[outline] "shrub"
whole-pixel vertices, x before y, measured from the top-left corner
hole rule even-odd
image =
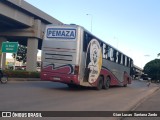
[[[17,78],[39,78],[40,76],[40,72],[33,72],[21,70],[5,70],[3,71],[5,75],[6,74],[8,77]]]

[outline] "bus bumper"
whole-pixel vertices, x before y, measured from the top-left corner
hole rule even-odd
[[[79,85],[80,83],[78,79],[78,75],[76,75],[70,74],[72,75],[64,74],[60,74],[54,73],[50,74],[52,73],[42,72],[41,75],[41,80],[48,81],[59,82],[67,84],[74,84]]]

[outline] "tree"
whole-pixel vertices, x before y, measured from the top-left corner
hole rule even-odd
[[[160,53],[158,53],[157,55],[159,58],[160,54]]]
[[[22,45],[19,45],[18,50],[16,54],[15,53],[13,54],[12,55],[14,59],[16,55],[16,59],[17,61],[25,63],[26,61],[27,47]]]
[[[147,63],[144,68],[144,73],[147,74],[148,74],[148,76],[152,78],[154,80],[160,80],[160,59],[157,59],[153,60]]]

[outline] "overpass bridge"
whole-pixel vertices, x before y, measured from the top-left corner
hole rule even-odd
[[[143,69],[135,65],[133,65],[134,77],[133,75],[134,79],[140,79],[140,78],[142,75],[143,73],[144,75],[143,70]]]
[[[46,25],[51,24],[59,25],[63,24],[63,23],[47,14],[40,10],[23,0],[0,0],[0,48],[1,50],[2,42],[8,41],[11,42],[18,42],[19,44],[27,46],[27,62],[26,70],[30,71],[34,71],[36,70],[36,66],[37,54],[38,49],[42,49],[41,48],[45,27]],[[3,59],[0,54],[0,64],[2,60],[2,69],[5,69],[6,54],[4,52],[3,54]]]

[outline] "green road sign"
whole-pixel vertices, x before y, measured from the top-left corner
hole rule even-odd
[[[18,42],[3,42],[2,45],[2,53],[16,53],[18,49]]]

